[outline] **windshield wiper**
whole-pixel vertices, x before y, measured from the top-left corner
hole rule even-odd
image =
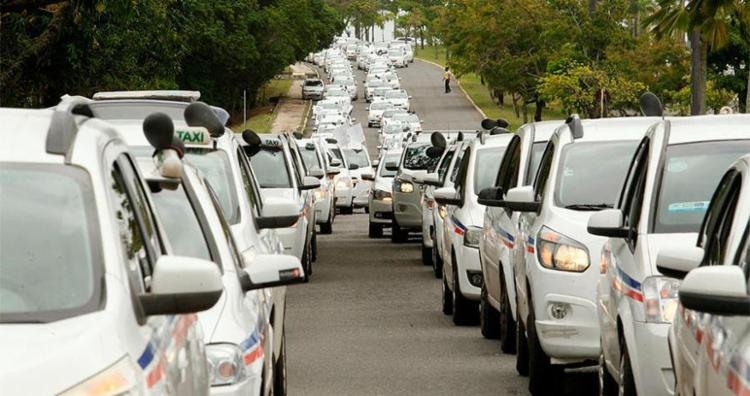
[[[573,210],[586,211],[596,211],[604,209],[613,208],[613,204],[603,203],[598,204],[573,204],[564,206],[564,208]]]

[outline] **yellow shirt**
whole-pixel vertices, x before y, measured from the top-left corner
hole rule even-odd
[[[446,71],[444,74],[444,80],[450,80],[450,77],[451,75],[449,71]]]

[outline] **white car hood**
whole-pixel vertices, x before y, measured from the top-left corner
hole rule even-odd
[[[374,184],[373,189],[376,190],[380,190],[390,192],[392,192],[393,178],[391,177],[377,177]]]

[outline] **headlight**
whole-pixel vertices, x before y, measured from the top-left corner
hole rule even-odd
[[[140,395],[144,394],[143,384],[140,379],[140,371],[130,359],[127,355],[115,363],[102,371],[67,390],[60,395],[63,396],[128,395]]]
[[[390,201],[391,199],[391,192],[382,190],[373,190],[373,198],[376,200],[382,200],[382,201],[386,200]]]
[[[482,229],[477,227],[469,227],[464,234],[463,244],[468,247],[477,248],[478,249],[482,234]]]
[[[550,269],[572,272],[582,272],[586,270],[590,264],[588,252],[585,246],[578,242],[554,231],[545,226],[540,230],[537,240],[537,254],[540,264],[544,267]]]
[[[206,352],[208,363],[208,367],[211,386],[224,385],[230,385],[239,382],[245,378],[244,363],[242,359],[242,353],[238,346],[233,344],[210,344],[206,346]]]
[[[647,322],[662,323],[672,323],[678,304],[678,289],[680,284],[679,280],[673,278],[658,276],[646,277],[642,285],[644,301],[645,318]]]
[[[399,187],[399,191],[403,193],[412,193],[414,190],[414,186],[412,183],[408,182],[401,182]]]

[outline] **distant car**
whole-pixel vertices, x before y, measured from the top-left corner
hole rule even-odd
[[[404,127],[408,128],[408,130],[414,133],[422,132],[422,122],[416,114],[412,113],[398,113],[392,116],[390,122],[389,120],[389,124],[392,123],[401,125]]]
[[[371,186],[368,180],[373,178],[373,171],[369,155],[367,149],[363,147],[358,149],[348,148],[342,149],[350,168],[350,173],[352,180],[352,188],[353,197],[352,206],[356,208],[361,207],[367,208]],[[352,165],[356,165],[356,168],[352,168]]]
[[[302,99],[322,100],[324,96],[325,86],[324,82],[320,79],[306,79],[303,84],[302,91]]]
[[[296,140],[299,146],[299,150],[306,167],[312,176],[318,177],[321,181],[321,187],[315,190],[315,200],[316,222],[320,227],[320,234],[328,234],[332,233],[332,227],[335,216],[334,196],[335,194],[335,185],[333,177],[341,171],[336,167],[331,166],[325,154],[325,149],[320,139],[310,138]]]
[[[375,173],[372,179],[372,187],[368,202],[369,223],[368,234],[370,238],[380,238],[383,234],[383,228],[391,226],[393,214],[392,201],[392,188],[393,180],[397,172],[386,168],[387,163],[396,163],[400,160],[401,151],[389,151],[383,155],[375,167]]]
[[[377,127],[381,126],[381,122],[383,113],[388,110],[393,110],[395,107],[391,102],[383,100],[380,100],[372,102],[368,108],[368,127]]]
[[[390,88],[390,86],[386,80],[379,78],[371,78],[373,79],[368,79],[365,85],[365,98],[367,102],[372,102],[374,94],[375,89],[385,87]]]
[[[384,98],[394,104],[394,106],[399,107],[406,111],[410,111],[410,100],[411,98],[405,90],[391,90],[386,92]]]
[[[397,67],[408,67],[408,62],[405,56],[405,52],[401,48],[389,49],[388,56],[389,62],[393,65]]]

